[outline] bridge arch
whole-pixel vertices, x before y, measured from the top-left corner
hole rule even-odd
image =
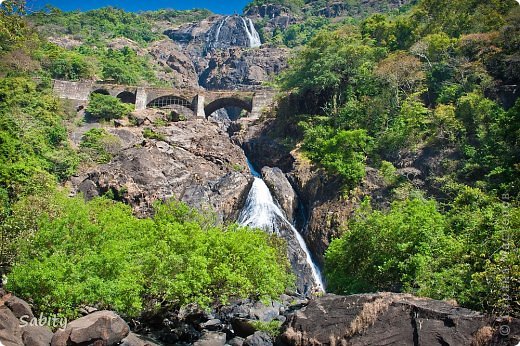
[[[110,95],[110,92],[107,90],[103,88],[97,88],[99,89],[95,89],[91,94],[95,94]]]
[[[215,100],[211,102],[205,106],[204,111],[207,118],[213,113],[218,110],[222,108],[239,108],[251,112],[253,107],[252,100],[243,99],[236,97],[223,97]]]
[[[179,106],[188,108],[193,111],[193,103],[188,100],[184,98],[174,95],[167,95],[165,96],[157,97],[151,101],[147,104],[147,108],[175,108]]]
[[[131,104],[135,104],[136,102],[136,94],[125,90],[116,95],[118,99],[120,99],[121,102]]]

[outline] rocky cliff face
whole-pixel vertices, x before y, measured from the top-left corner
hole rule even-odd
[[[265,48],[254,50],[246,50],[238,48],[231,48],[227,50],[215,51],[209,59],[207,67],[200,75],[199,80],[199,84],[208,89],[247,89],[260,87],[262,83],[279,74],[287,65],[287,58],[289,51],[283,48],[275,48],[265,47]]]
[[[73,183],[76,191],[82,192],[88,199],[110,191],[117,198],[131,205],[138,214],[148,214],[154,201],[174,198],[201,209],[210,209],[216,211],[221,219],[234,221],[243,204],[252,180],[247,169],[247,164],[242,150],[231,142],[228,135],[216,124],[198,119],[193,119],[188,121],[172,123],[165,127],[148,126],[161,135],[165,140],[147,139],[142,136],[142,128],[107,129],[113,134],[117,136],[124,142],[123,148],[110,163],[93,168],[74,178]]]
[[[260,39],[251,17],[234,15],[235,16],[212,16],[200,22],[187,24],[179,27],[166,30],[165,34],[170,38],[179,53],[175,54],[170,54],[172,62],[168,63],[165,55],[163,63],[178,71],[183,80],[190,80],[192,85],[197,84],[208,89],[236,89],[257,88],[264,82],[269,80],[287,66],[288,50],[280,48],[262,47]],[[191,63],[182,63],[186,60],[182,56],[186,56]],[[192,71],[198,76],[195,80]],[[177,57],[182,54],[181,59]]]

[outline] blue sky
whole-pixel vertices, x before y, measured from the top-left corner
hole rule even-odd
[[[27,0],[29,10],[37,10],[48,4],[55,6],[65,11],[78,10],[86,10],[98,8],[106,6],[110,6],[122,8],[128,11],[138,11],[159,9],[164,8],[168,8],[181,10],[197,8],[206,8],[216,13],[225,14],[242,13],[244,6],[251,0],[212,0],[185,1],[179,0],[151,0],[147,1],[129,0],[86,0],[82,1],[70,0]]]

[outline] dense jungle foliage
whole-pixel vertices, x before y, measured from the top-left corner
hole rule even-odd
[[[409,11],[398,15],[375,14],[357,23],[320,31],[296,54],[288,69],[278,81],[282,89],[297,94],[306,114],[300,115],[301,151],[330,174],[342,177],[345,188],[345,198],[355,198],[362,186],[367,166],[378,168],[389,184],[392,203],[390,207],[378,211],[368,199],[352,219],[345,223],[344,236],[333,241],[326,255],[326,274],[330,290],[339,293],[373,292],[382,290],[405,291],[440,299],[453,298],[465,306],[501,313],[519,313],[520,241],[519,198],[520,192],[520,102],[513,91],[520,79],[520,6],[514,1],[461,1],[423,0]],[[437,167],[421,173],[424,185],[415,185],[414,175],[398,174],[398,168],[408,168],[407,162],[433,160]]]

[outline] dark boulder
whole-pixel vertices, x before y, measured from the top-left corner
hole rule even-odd
[[[243,344],[245,346],[272,346],[273,344],[271,338],[267,333],[259,331],[258,331],[246,338]]]

